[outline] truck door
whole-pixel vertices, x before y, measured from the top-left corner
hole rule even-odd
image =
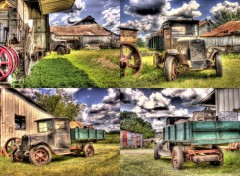
[[[54,124],[55,126],[55,135],[54,144],[56,148],[65,148],[70,150],[71,141],[70,140],[70,133],[68,127],[69,129],[68,121],[64,120],[56,120]]]

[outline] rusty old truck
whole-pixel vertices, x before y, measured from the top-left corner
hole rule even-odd
[[[154,154],[154,159],[156,160],[166,156],[172,158],[172,165],[174,169],[182,169],[185,161],[189,160],[195,163],[208,162],[213,166],[219,166],[223,165],[224,161],[224,154],[220,146],[226,144],[234,142],[240,142],[240,121],[218,121],[218,117],[215,115],[215,111],[207,109],[199,112],[194,112],[192,117],[188,119],[182,118],[168,117],[166,125],[163,129],[163,137],[161,141],[159,141],[155,147]]]
[[[94,156],[94,148],[91,142],[95,142],[98,140],[105,140],[105,131],[103,130],[90,129],[80,128],[74,128],[70,129],[69,119],[63,118],[50,118],[44,119],[36,120],[37,128],[38,133],[26,135],[22,136],[21,142],[15,144],[17,145],[13,151],[11,157],[13,162],[20,162],[24,160],[29,160],[33,164],[39,166],[45,165],[51,162],[52,155],[67,155],[72,154],[79,155],[83,152],[84,156],[89,157]]]
[[[179,77],[183,73],[190,71],[198,71],[206,69],[215,69],[217,77],[223,77],[222,56],[223,48],[219,47],[206,46],[206,42],[199,37],[199,21],[191,19],[174,19],[168,20],[163,23],[160,31],[157,35],[151,37],[148,41],[148,47],[156,51],[153,58],[154,65],[158,68],[164,66],[164,73],[167,81],[173,81]]]

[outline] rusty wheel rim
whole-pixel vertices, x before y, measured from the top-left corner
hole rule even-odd
[[[16,137],[12,138],[11,138],[7,140],[3,148],[3,152],[6,157],[9,158],[10,158],[10,157],[16,148],[17,146],[15,145],[20,145],[21,141],[21,139]]]
[[[176,63],[177,62],[173,61],[171,71],[171,79],[174,80],[177,78],[177,74]]]
[[[93,147],[92,146],[88,146],[86,150],[87,157],[88,156],[92,156],[93,154]]]
[[[129,43],[121,43],[120,50],[120,66],[121,70],[120,77],[123,77],[128,75],[129,74],[136,75],[140,73],[142,68],[142,63],[140,54],[137,48],[133,45]]]
[[[43,149],[39,149],[34,152],[34,157],[35,161],[39,163],[40,164],[46,163],[48,161],[49,157],[47,151]]]
[[[174,151],[173,150],[172,163],[175,169],[177,166],[178,162],[177,157],[177,153]]]

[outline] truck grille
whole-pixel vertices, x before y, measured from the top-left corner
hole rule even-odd
[[[201,69],[206,68],[206,52],[205,41],[200,39],[195,39],[190,41],[190,56],[192,64],[192,67],[195,69]]]

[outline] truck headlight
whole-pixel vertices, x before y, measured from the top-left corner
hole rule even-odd
[[[179,52],[183,55],[187,54],[187,48],[183,46],[182,45],[179,49]]]

